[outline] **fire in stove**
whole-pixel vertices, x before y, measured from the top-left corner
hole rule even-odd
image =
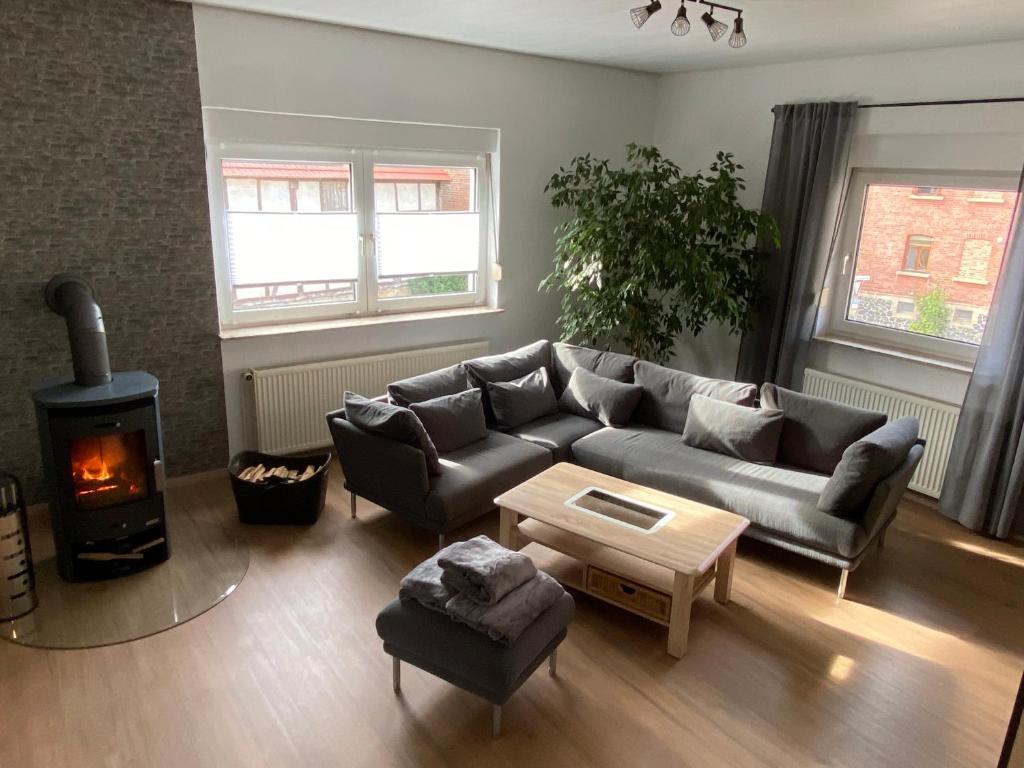
[[[145,467],[146,455],[144,430],[76,439],[70,443],[71,472],[76,502],[81,509],[99,509],[147,497],[147,487]]]

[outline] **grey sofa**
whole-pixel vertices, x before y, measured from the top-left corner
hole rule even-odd
[[[326,415],[355,509],[355,496],[362,496],[437,534],[442,542],[445,533],[493,509],[493,498],[557,461],[571,461],[595,470],[732,511],[751,520],[746,535],[840,568],[839,598],[844,594],[848,575],[883,538],[923,452],[923,441],[917,440],[895,470],[881,479],[854,514],[838,516],[819,511],[818,501],[831,475],[832,463],[810,462],[818,471],[782,463],[765,465],[686,445],[682,436],[689,399],[698,393],[742,405],[754,405],[758,390],[750,385],[704,378],[667,370],[627,355],[541,341],[506,354],[485,357],[388,386],[390,400],[402,405],[493,381],[509,381],[547,365],[557,395],[566,387],[573,370],[581,366],[604,377],[645,387],[631,424],[615,429],[583,416],[560,411],[506,432],[490,429],[486,438],[442,457],[442,474],[429,477],[421,450],[368,434],[347,422],[341,410]],[[783,440],[788,440],[794,461],[821,437],[783,430]],[[822,418],[827,421],[835,415],[836,405],[820,401]]]

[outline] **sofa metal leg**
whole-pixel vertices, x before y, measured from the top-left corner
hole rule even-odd
[[[356,519],[357,515],[357,497],[355,493],[350,493],[350,510],[352,519]]]
[[[837,594],[837,602],[838,602],[844,599],[850,571],[847,569],[842,569],[841,571]]]
[[[442,533],[438,533],[438,551],[444,548],[445,544],[445,535]]]
[[[551,653],[549,657],[549,674],[553,677],[557,675],[557,647]]]
[[[492,737],[497,738],[501,735],[502,713],[502,707],[499,705],[492,705]]]
[[[397,695],[401,690],[401,660],[396,656],[392,656],[393,666],[393,690]]]

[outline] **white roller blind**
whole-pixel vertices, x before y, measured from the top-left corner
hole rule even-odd
[[[453,272],[474,272],[479,269],[480,251],[480,213],[381,213],[376,216],[376,236],[378,276],[387,277]]]
[[[358,279],[359,245],[356,213],[275,214],[227,211],[230,272],[232,285],[241,285]]]

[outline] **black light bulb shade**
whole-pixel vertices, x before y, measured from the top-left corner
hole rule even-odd
[[[704,12],[701,19],[705,24],[713,41],[719,40],[728,30],[728,25],[720,21],[713,18],[712,12]]]
[[[630,10],[630,17],[633,23],[636,28],[641,28],[652,15],[662,8],[660,0],[653,0],[647,5],[634,8]]]
[[[739,48],[744,47],[747,43],[747,39],[744,30],[743,18],[738,15],[734,22],[734,27],[733,32],[729,39],[729,46],[733,48]]]
[[[674,20],[671,25],[671,32],[677,36],[682,36],[686,34],[690,31],[691,26],[686,14],[685,3],[681,3],[679,10]]]

